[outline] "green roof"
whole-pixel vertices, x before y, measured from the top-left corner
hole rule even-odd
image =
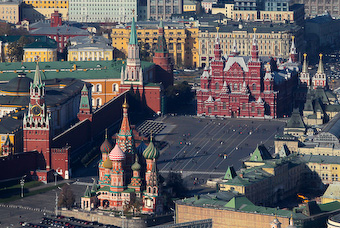
[[[227,207],[235,209],[239,209],[242,207],[240,206],[251,205],[255,205],[244,196],[236,196],[234,197],[224,206]]]
[[[41,72],[42,79],[67,78],[76,78],[81,80],[98,79],[120,79],[122,67],[125,67],[127,61],[114,61],[105,60],[103,61],[64,61],[44,62],[40,62],[39,65]],[[4,62],[0,64],[0,81],[8,81],[12,79],[17,77],[18,73],[23,72],[29,77],[33,79],[35,71],[36,66],[35,62],[14,62],[10,63]],[[141,65],[143,72],[147,72],[150,68],[154,66],[154,63],[149,62],[141,61]],[[160,84],[155,83],[150,85],[155,86]],[[73,71],[74,65],[76,65],[76,69],[77,70]]]
[[[294,109],[290,118],[287,124],[286,128],[301,128],[305,129],[305,125],[298,110],[299,109]]]
[[[110,187],[109,186],[105,186],[101,188],[97,191],[110,191]]]
[[[340,209],[340,202],[336,201],[332,202],[324,204],[319,204],[319,207],[322,212],[327,212],[331,211],[338,210]]]
[[[130,37],[129,44],[138,45],[137,35],[135,21],[134,17],[133,16],[132,25],[131,23],[131,28]]]
[[[135,189],[128,188],[123,191],[125,193],[134,193],[135,191]]]
[[[269,159],[271,159],[272,158],[270,154],[264,145],[262,144],[263,145],[258,145],[254,152],[253,153],[250,158],[250,161],[263,161]]]
[[[234,170],[233,166],[229,166],[224,177],[224,179],[228,180],[232,179],[237,176],[235,169]]]

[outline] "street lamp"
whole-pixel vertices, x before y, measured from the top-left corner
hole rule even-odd
[[[21,178],[20,182],[21,188],[21,195],[22,199],[24,196],[24,192],[23,189],[24,191],[24,187],[25,179],[23,179],[27,176],[25,175]]]
[[[55,187],[57,184],[57,178],[58,174],[57,170],[61,167],[59,167],[55,170],[54,174],[55,178]]]

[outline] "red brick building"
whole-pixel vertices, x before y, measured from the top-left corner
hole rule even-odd
[[[201,77],[201,87],[197,92],[197,115],[245,118],[276,118],[283,115],[289,114],[292,108],[293,90],[297,84],[297,72],[288,68],[279,71],[276,64],[270,57],[265,65],[263,60],[259,58],[259,53],[256,35],[254,32],[251,56],[240,56],[237,50],[236,42],[234,42],[234,50],[230,56],[222,56],[222,51],[220,47],[220,39],[217,34],[214,50],[214,57],[210,63],[210,67],[206,67]],[[296,61],[296,51],[292,46],[290,62]]]
[[[137,34],[134,18],[131,25],[131,32],[128,47],[128,57],[126,60],[126,66],[121,69],[121,78],[120,91],[122,92],[133,89],[136,94],[140,94],[140,99],[147,104],[148,107],[158,114],[162,113],[161,107],[163,92],[164,89],[173,84],[173,80],[172,67],[166,46],[164,35],[164,29],[161,21],[157,46],[153,61],[159,67],[156,70],[155,75],[144,74],[141,66],[140,53],[140,49],[138,45]]]

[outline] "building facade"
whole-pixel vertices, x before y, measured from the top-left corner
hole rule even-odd
[[[68,48],[68,61],[90,61],[109,60],[113,60],[113,48],[110,44],[109,40],[103,37],[90,36],[88,37],[74,37],[70,38],[70,42],[71,44]]]
[[[159,21],[160,20],[167,20],[171,19],[171,15],[174,14],[182,14],[183,10],[183,0],[163,0],[160,1],[156,0],[147,0],[147,19]]]
[[[253,27],[257,27],[257,36],[259,51],[259,56],[269,56],[288,59],[290,51],[292,36],[295,36],[295,45],[298,50],[303,50],[303,34],[300,26],[293,25],[280,25],[265,23],[260,25],[256,22],[254,23],[242,24],[231,22],[226,25],[221,26],[219,30],[220,41],[222,52],[229,56],[232,52],[234,47],[234,40],[236,40],[237,49],[240,53],[240,55],[250,55],[252,47]],[[200,32],[198,38],[198,46],[199,66],[203,67],[207,66],[209,62],[214,56],[214,44],[217,33],[215,28],[209,27],[200,27]]]
[[[159,176],[156,164],[159,155],[159,151],[154,145],[151,137],[149,145],[141,151],[143,154],[137,154],[135,147],[134,137],[129,124],[128,115],[128,105],[125,98],[123,106],[123,117],[121,127],[118,133],[115,137],[116,140],[114,148],[107,137],[101,146],[102,157],[99,163],[99,188],[93,186],[90,193],[88,187],[87,188],[84,195],[81,199],[81,205],[82,209],[89,210],[96,208],[103,209],[111,209],[117,211],[125,210],[131,204],[129,211],[159,214],[163,212],[163,208],[164,200],[162,196],[162,190],[159,181]],[[136,202],[140,202],[140,207],[132,207]],[[141,172],[145,169],[145,173]]]
[[[47,38],[46,41],[36,41],[30,44],[24,46],[23,50],[24,52],[23,61],[26,62],[36,62],[34,61],[48,62],[57,61],[57,51],[58,45],[57,47],[57,42],[51,39]]]
[[[275,74],[270,67],[270,60],[266,65],[266,69],[262,69],[264,62],[259,57],[260,50],[255,32],[253,37],[251,53],[251,57],[244,57],[239,55],[238,46],[234,38],[233,50],[231,54],[222,59],[222,53],[219,34],[217,32],[214,47],[214,57],[210,62],[210,66],[206,66],[201,78],[201,86],[197,93],[197,115],[217,116],[241,118],[276,118],[288,113],[291,108],[286,105],[291,102],[293,90],[297,85],[297,72],[284,71],[282,75],[278,70]],[[296,56],[297,54],[293,43],[291,55]]]
[[[306,16],[311,17],[315,17],[315,16],[324,14],[326,11],[330,13],[333,16],[331,17],[339,18],[340,15],[339,12],[340,3],[337,1],[326,1],[318,0],[314,1],[306,0],[298,0],[300,1],[296,1],[296,3],[304,4],[305,12]]]
[[[173,59],[174,65],[178,66],[193,67],[199,67],[199,56],[198,43],[197,39],[199,35],[199,31],[198,27],[191,27],[193,28],[186,27],[181,23],[170,23],[164,22],[164,34],[168,49],[169,52],[169,56]],[[158,26],[159,22],[152,22],[148,23],[138,22],[137,27],[138,42],[142,49],[150,50],[149,49],[154,51],[157,46],[158,34]],[[115,53],[115,57],[122,58],[126,58],[127,54],[127,46],[130,36],[130,25],[122,28],[117,26],[117,27],[112,29],[111,35],[112,41],[112,46],[116,48]]]
[[[69,0],[69,21],[84,22],[124,22],[124,23],[132,21],[132,18],[136,17],[136,13],[138,12],[138,0],[128,1],[130,2],[116,0],[112,1],[96,1],[96,2],[89,0]]]
[[[9,23],[14,24],[18,23],[21,19],[20,6],[20,2],[18,1],[4,1],[0,2],[0,12],[1,14],[0,19]]]
[[[23,3],[21,8],[22,14],[22,18],[24,18],[30,21],[35,22],[37,21],[50,19],[52,15],[56,10],[60,13],[63,20],[66,21],[68,20],[69,1],[67,0],[56,0],[52,1],[44,0],[23,0]]]
[[[46,36],[55,40],[58,44],[58,52],[62,53],[64,52],[68,42],[71,37],[82,36],[87,36],[90,34],[85,30],[84,30],[74,27],[66,25],[62,25],[62,21],[61,14],[57,11],[55,11],[51,16],[51,22],[49,23],[45,23],[40,21],[36,23],[30,25],[30,31],[29,31],[31,35],[42,36]]]

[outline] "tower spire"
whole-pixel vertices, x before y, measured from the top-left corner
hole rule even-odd
[[[307,57],[307,54],[305,53],[303,54],[304,58],[302,70],[302,73],[308,73]]]
[[[319,56],[320,57],[319,64],[318,68],[317,73],[322,74],[324,73],[324,69],[322,59],[323,54],[320,53]]]
[[[33,83],[33,85],[42,85],[41,75],[40,72],[39,64],[40,63],[36,62],[36,67]]]
[[[290,59],[288,59],[292,62],[297,62],[297,53],[295,45],[295,36],[292,36],[292,42],[290,50]]]
[[[131,25],[131,30],[129,44],[139,45],[138,44],[137,35],[135,21],[134,17],[133,17]]]
[[[222,51],[220,47],[219,36],[219,27],[216,27],[217,32],[216,37],[216,39],[214,48],[214,52],[215,60],[221,60],[221,55]]]
[[[258,62],[259,60],[258,53],[259,55],[258,46],[258,45],[256,37],[256,32],[257,28],[253,28],[254,33],[253,38],[252,51],[251,49],[252,61],[254,62]]]

